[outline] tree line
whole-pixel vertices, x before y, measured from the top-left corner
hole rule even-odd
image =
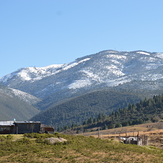
[[[129,103],[127,107],[121,108],[120,108],[116,111],[112,111],[109,116],[103,113],[98,114],[98,116],[94,118],[93,117],[89,117],[87,120],[83,121],[83,124],[79,126],[79,125],[74,126],[69,126],[61,128],[58,128],[58,131],[62,131],[66,129],[79,130],[84,129],[85,130],[96,127],[100,127],[102,129],[110,129],[114,128],[127,126],[145,123],[148,122],[157,122],[161,119],[163,118],[163,95],[156,95],[149,99],[146,98],[135,104],[133,103],[134,104]]]

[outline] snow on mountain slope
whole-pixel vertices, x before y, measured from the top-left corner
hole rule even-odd
[[[1,85],[0,86],[0,120],[11,120],[15,118],[18,120],[27,120],[31,118],[39,112],[40,111],[31,105],[35,104],[40,101],[39,99],[21,91],[6,87],[7,86]]]
[[[60,94],[66,94],[74,92],[81,91],[81,89],[87,90],[99,88],[104,86],[108,87],[112,87],[129,82],[136,81],[153,81],[163,79],[163,53],[154,53],[143,51],[134,51],[130,52],[124,51],[120,52],[111,50],[107,50],[101,52],[76,59],[75,61],[67,64],[57,65],[53,65],[45,67],[40,68],[34,67],[24,68],[5,76],[0,79],[0,82],[12,88],[18,89],[31,94],[37,97],[41,98],[45,98],[50,95],[55,93],[59,95]]]
[[[40,101],[41,100],[36,97],[25,92],[22,92],[22,91],[11,88],[0,86],[0,93],[5,94],[12,98],[13,97],[15,97],[22,101],[23,101],[31,105],[32,105]]]
[[[0,81],[4,82],[2,83],[7,83],[8,81],[9,80],[17,76],[18,77],[23,81],[28,81],[32,82],[36,80],[40,80],[45,77],[46,77],[55,73],[57,69],[58,69],[63,66],[61,65],[63,64],[60,64],[56,65],[52,65],[44,67],[32,67],[24,68],[17,70],[17,71],[7,75],[1,78]]]
[[[22,101],[23,101],[31,105],[35,104],[41,100],[36,97],[25,92],[23,92],[19,90],[13,89],[11,88],[12,93],[18,98]]]

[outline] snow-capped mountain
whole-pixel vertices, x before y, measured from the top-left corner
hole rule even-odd
[[[40,80],[45,77],[49,76],[53,74],[55,74],[56,69],[60,68],[61,66],[62,68],[62,63],[61,65],[57,64],[59,65],[52,65],[44,67],[34,67],[22,68],[16,71],[1,78],[0,81],[2,81],[4,84],[11,80],[15,80],[15,78],[19,78],[22,81],[26,81],[33,82],[39,80]]]
[[[55,93],[55,97],[57,98],[65,96],[79,92],[85,93],[85,91],[107,87],[113,87],[122,86],[123,84],[136,82],[155,82],[153,89],[158,89],[163,88],[162,82],[158,82],[163,79],[163,53],[154,53],[143,51],[134,51],[130,52],[124,51],[120,52],[118,51],[108,50],[76,59],[75,61],[67,64],[55,65],[40,68],[36,67],[23,68],[8,75],[7,75],[0,79],[1,83],[13,88],[29,93],[39,98],[43,99]],[[141,88],[145,88],[145,84],[144,86],[140,84],[137,89]]]

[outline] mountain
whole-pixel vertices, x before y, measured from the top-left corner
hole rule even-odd
[[[27,120],[29,119],[38,113],[39,113],[39,110],[33,107],[32,104],[33,106],[36,102],[41,101],[38,98],[34,97],[33,96],[21,91],[6,87],[7,86],[0,85],[0,120],[14,120],[12,119],[21,120]]]
[[[84,95],[73,98],[56,106],[52,106],[48,109],[34,116],[31,120],[37,121],[40,120],[44,124],[51,125],[55,127],[55,128],[73,124],[80,124],[85,120],[91,117],[96,117],[100,113],[110,114],[111,112],[120,108],[128,106],[129,103],[134,103],[140,101],[140,97],[136,95],[129,93],[124,93],[116,91],[96,91],[94,92],[88,93]]]
[[[136,91],[147,92],[152,95],[157,93],[161,93],[163,89],[163,53],[140,51],[142,50],[129,52],[125,51],[119,51],[107,50],[98,53],[79,58],[72,62],[67,64],[55,65],[40,68],[36,67],[31,67],[19,69],[19,70],[7,75],[0,79],[1,83],[9,87],[23,91],[42,99],[43,100],[38,105],[39,109],[43,110],[49,107],[55,103],[57,104],[73,97],[79,96],[96,90],[101,90],[110,88],[134,90]]]

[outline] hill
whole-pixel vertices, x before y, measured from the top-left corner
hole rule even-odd
[[[17,120],[27,120],[31,118],[31,117],[39,112],[39,110],[33,107],[31,104],[33,104],[39,101],[39,99],[35,98],[32,96],[22,92],[14,89],[8,88],[2,85],[0,85],[0,120],[13,120],[14,118]]]
[[[157,122],[163,118],[163,95],[157,95],[159,96],[154,96],[153,98],[141,100],[141,101],[135,104],[129,104],[128,107],[117,109],[119,110],[114,111],[108,116],[99,116],[95,118],[90,121],[90,119],[88,119],[84,122],[83,123],[84,125],[77,128],[75,129],[79,130],[83,130],[83,128],[88,129],[94,128],[101,127],[101,129],[114,128],[139,124],[142,124],[148,122]]]
[[[123,107],[128,106],[129,103],[134,103],[139,101],[140,97],[136,95],[129,93],[124,93],[116,91],[95,91],[97,92],[93,92],[74,98],[73,98],[63,103],[56,106],[53,106],[42,112],[33,117],[31,120],[41,120],[41,122],[45,124],[54,126],[55,128],[60,126],[75,124],[80,124],[85,120],[92,116],[92,117],[96,117],[99,113],[104,113],[108,115],[109,114],[113,111]]]

